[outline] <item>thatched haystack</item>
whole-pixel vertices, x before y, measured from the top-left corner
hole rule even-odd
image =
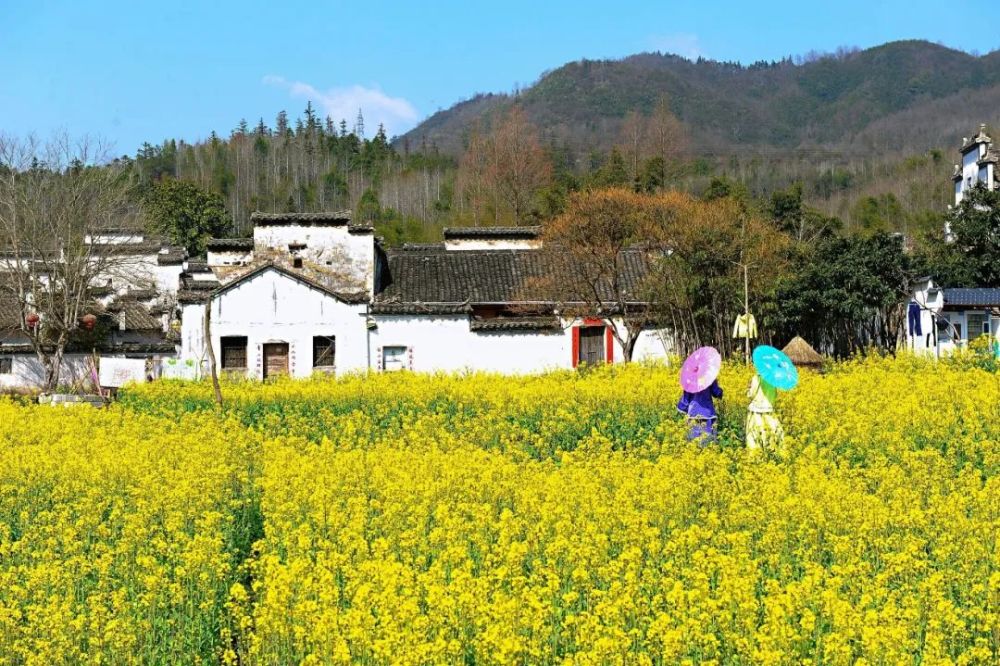
[[[800,336],[795,336],[782,350],[797,367],[810,368],[818,368],[822,366],[824,362],[824,357],[820,354]]]

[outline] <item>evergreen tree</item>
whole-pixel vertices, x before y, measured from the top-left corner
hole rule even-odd
[[[618,148],[614,147],[609,155],[607,160],[594,177],[594,185],[597,187],[624,187],[630,185],[628,170],[625,160]]]
[[[154,184],[145,198],[147,211],[154,229],[166,235],[172,243],[185,247],[190,254],[197,255],[204,252],[206,241],[214,236],[224,235],[230,226],[223,198],[217,193],[205,191],[192,182],[166,178]]]

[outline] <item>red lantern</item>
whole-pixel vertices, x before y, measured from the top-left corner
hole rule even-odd
[[[85,329],[89,331],[93,330],[97,321],[97,317],[93,314],[87,314],[82,317],[82,324]]]
[[[39,322],[40,318],[37,313],[31,313],[26,316],[25,320],[28,326],[28,327],[32,328],[36,327]]]

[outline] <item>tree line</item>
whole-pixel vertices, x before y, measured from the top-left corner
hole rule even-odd
[[[367,139],[361,114],[353,125],[319,118],[310,104],[294,122],[282,111],[270,127],[261,118],[254,127],[243,121],[225,138],[212,134],[206,141],[191,143],[170,139],[157,146],[144,144],[134,157],[123,157],[118,162],[135,172],[144,190],[158,202],[154,218],[160,228],[198,253],[204,244],[192,241],[223,229],[231,236],[250,234],[249,215],[255,210],[282,212],[350,209],[359,221],[373,224],[389,244],[438,239],[442,226],[538,224],[559,216],[572,193],[597,187],[625,187],[645,193],[679,190],[702,196],[719,180],[734,181],[757,198],[785,190],[827,217],[838,217],[846,230],[902,232],[914,236],[939,225],[949,191],[946,161],[941,150],[900,157],[881,153],[844,155],[818,149],[777,152],[737,151],[727,155],[708,153],[691,144],[691,130],[671,113],[669,100],[662,97],[648,115],[635,110],[626,115],[609,151],[594,149],[583,155],[549,131],[537,128],[516,103],[472,126],[463,136],[462,149],[457,155],[444,154],[431,145],[390,140],[381,126]],[[211,224],[191,227],[192,219],[211,219]]]

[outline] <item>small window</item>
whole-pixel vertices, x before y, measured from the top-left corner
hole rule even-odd
[[[298,257],[294,257],[296,258],[293,258],[293,267],[296,268],[301,269],[303,266],[303,262],[302,258]]]
[[[320,368],[335,367],[335,336],[313,336],[313,368]]]
[[[224,369],[247,369],[247,337],[243,336],[228,336],[221,338],[220,342],[221,350],[221,367]]]
[[[953,323],[953,341],[957,343],[962,340],[962,323]]]
[[[407,353],[407,347],[403,346],[388,346],[383,348],[383,369],[386,371],[398,371],[408,368]]]
[[[13,370],[13,361],[12,357],[0,357],[0,375],[5,374],[12,374]]]
[[[986,313],[967,313],[968,337],[969,343],[984,334],[989,334],[989,319]]]

